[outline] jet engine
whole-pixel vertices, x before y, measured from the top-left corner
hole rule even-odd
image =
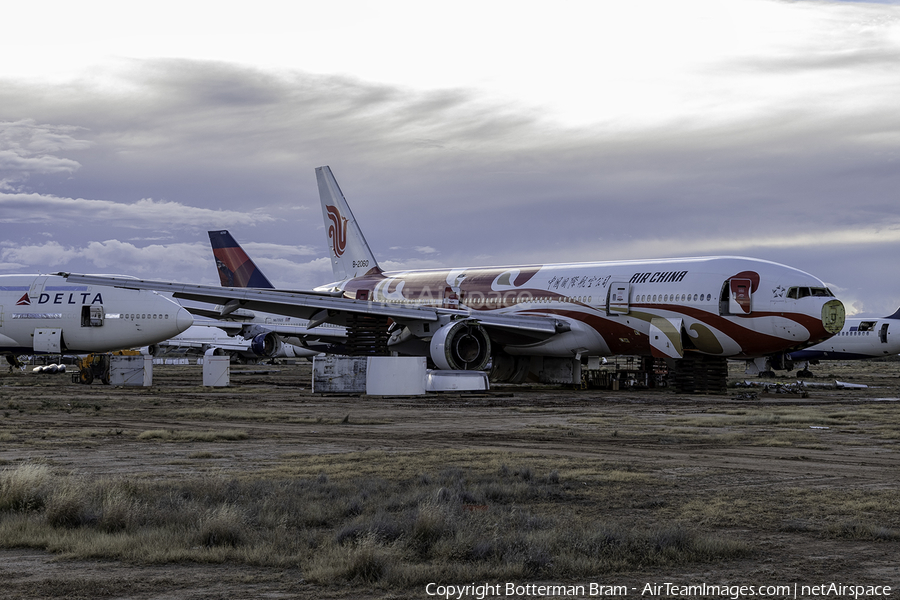
[[[438,369],[457,370],[484,370],[490,361],[491,353],[490,338],[485,329],[477,322],[470,320],[458,320],[443,326],[435,333],[430,342],[430,355]]]
[[[280,336],[273,332],[261,333],[253,337],[250,346],[251,351],[258,356],[273,357],[281,351],[283,344]]]
[[[298,354],[294,351],[295,347],[290,344],[284,343],[280,335],[274,332],[270,332],[260,333],[253,337],[250,346],[251,351],[258,356],[273,358],[291,358],[298,357]]]

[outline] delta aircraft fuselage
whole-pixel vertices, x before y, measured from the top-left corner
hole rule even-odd
[[[559,323],[558,334],[537,341],[525,331],[510,329],[506,337],[495,329],[494,335],[508,354],[555,356],[633,354],[677,358],[687,349],[708,355],[733,358],[761,356],[803,347],[831,337],[843,326],[844,308],[821,280],[794,268],[766,261],[735,256],[673,259],[395,272],[372,272],[317,289],[341,289],[345,297],[393,305],[430,306],[466,311],[477,320],[493,315],[554,317]]]
[[[63,277],[51,275],[0,275],[0,353],[7,354],[104,352],[118,349],[144,346],[165,340],[186,330],[192,323],[192,316],[177,303],[155,292],[131,290],[95,285],[70,284]]]

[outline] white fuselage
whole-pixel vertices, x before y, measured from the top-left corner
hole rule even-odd
[[[896,318],[848,318],[843,329],[832,338],[803,350],[790,353],[790,359],[794,361],[835,360],[851,360],[880,357],[900,354],[900,321]]]
[[[467,309],[474,318],[486,318],[492,315],[551,316],[569,324],[567,330],[544,340],[531,343],[512,337],[503,345],[509,354],[557,356],[634,354],[679,357],[687,347],[702,354],[724,357],[755,357],[804,347],[831,337],[844,323],[844,309],[821,280],[794,268],[767,261],[738,257],[697,258],[393,272],[356,277],[320,289],[342,288],[345,296],[389,304]]]
[[[186,330],[193,322],[192,316],[176,302],[155,292],[123,289],[97,285],[69,284],[64,277],[51,275],[0,275],[0,353],[8,354],[101,352],[150,345],[172,337]]]

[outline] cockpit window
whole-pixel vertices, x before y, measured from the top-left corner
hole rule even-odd
[[[833,293],[828,288],[818,287],[791,287],[787,293],[787,298],[792,299],[798,299],[810,296],[819,297],[834,297]]]

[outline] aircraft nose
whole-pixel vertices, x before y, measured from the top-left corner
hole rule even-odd
[[[176,315],[175,319],[176,327],[180,333],[188,329],[193,323],[193,316],[184,308],[180,308]]]

